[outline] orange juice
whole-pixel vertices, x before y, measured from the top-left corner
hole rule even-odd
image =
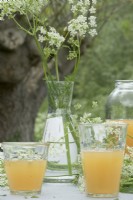
[[[127,134],[126,141],[127,146],[133,147],[133,120],[127,120],[123,119],[125,120],[120,120],[128,124],[127,130]]]
[[[93,151],[83,151],[82,154],[82,161],[84,174],[86,186],[86,190],[87,194],[115,194],[119,192],[119,185],[121,172],[122,166],[123,161],[124,151],[119,150],[117,151],[97,151],[99,152]]]
[[[45,170],[46,170],[46,160],[34,160],[30,161],[26,160],[18,160],[14,161],[6,160],[5,163],[5,168],[8,179],[9,186],[11,191],[40,191],[41,189],[42,184]]]

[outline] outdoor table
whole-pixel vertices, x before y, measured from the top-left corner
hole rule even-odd
[[[44,183],[42,189],[42,193],[39,195],[37,195],[37,198],[29,197],[25,196],[11,195],[9,191],[8,190],[2,191],[2,189],[0,189],[0,200],[18,200],[33,199],[33,198],[39,200],[102,200],[111,200],[112,198],[91,198],[87,197],[84,193],[81,192],[77,186],[72,184],[73,183]],[[120,192],[118,200],[133,200],[133,194],[129,194],[121,193]],[[113,198],[115,200],[117,200],[117,198]],[[7,196],[2,196],[2,195],[6,195]]]

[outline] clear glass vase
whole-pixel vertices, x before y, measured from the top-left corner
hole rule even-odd
[[[77,157],[79,146],[78,140],[78,136],[74,129],[73,123],[72,122],[71,109],[71,104],[73,91],[73,87],[74,83],[73,82],[63,81],[47,81],[48,99],[48,111],[47,118],[45,126],[43,140],[50,143],[49,153],[48,160],[48,165],[46,174],[45,181],[50,182],[70,182],[74,179],[76,171],[75,167],[77,162]]]

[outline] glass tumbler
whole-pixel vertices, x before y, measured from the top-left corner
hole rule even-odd
[[[81,158],[86,189],[86,194],[92,197],[100,197],[104,198],[111,197],[117,197],[119,192],[120,179],[122,167],[124,155],[124,151],[126,139],[126,130],[127,126],[126,123],[107,123],[91,124],[80,124],[79,127],[80,134],[81,152]]]
[[[8,181],[9,188],[11,193],[14,194],[29,194],[33,195],[41,193],[41,189],[46,169],[47,164],[48,150],[48,144],[46,143],[32,142],[5,142],[1,144],[3,149],[4,155],[4,161],[5,169]]]

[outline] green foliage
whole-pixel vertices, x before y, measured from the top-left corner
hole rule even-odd
[[[133,79],[133,70],[132,72],[133,61],[132,57],[133,51],[133,38],[132,29],[133,19],[132,17],[133,3],[129,1],[128,3],[121,0],[115,1],[108,1],[99,3],[98,24],[99,33],[95,40],[90,43],[90,48],[86,52],[81,61],[77,78],[77,82],[75,83],[74,98],[73,104],[79,102],[83,106],[82,112],[86,111],[91,112],[91,105],[92,101],[97,101],[99,105],[99,112],[102,118],[106,117],[105,116],[104,105],[105,107],[106,99],[107,97],[114,88],[115,80],[127,79]],[[104,24],[101,30],[101,24],[105,23]],[[106,12],[100,12],[100,9]],[[114,13],[111,15],[112,11]],[[104,10],[106,7],[106,11]]]

